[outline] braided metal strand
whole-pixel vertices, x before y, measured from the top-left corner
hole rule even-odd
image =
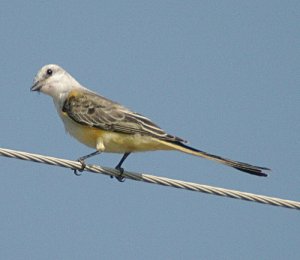
[[[166,186],[193,191],[211,194],[231,198],[255,202],[276,206],[300,210],[300,202],[261,195],[226,189],[206,185],[188,182],[161,177],[140,173],[125,171],[122,176],[128,179]],[[81,170],[82,166],[80,162],[35,154],[2,148],[0,149],[0,155],[6,157],[48,164],[67,168]],[[92,165],[87,165],[84,170],[89,172],[105,174],[106,175],[118,177],[121,174],[118,170],[111,168]]]

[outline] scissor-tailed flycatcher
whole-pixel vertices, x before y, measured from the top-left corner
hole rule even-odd
[[[67,131],[80,142],[92,148],[96,149],[96,151],[79,159],[82,163],[84,168],[84,159],[103,152],[120,153],[124,154],[121,160],[115,168],[122,171],[121,165],[130,153],[135,152],[161,150],[175,150],[201,157],[215,161],[248,173],[259,176],[267,176],[268,168],[256,166],[228,159],[202,151],[186,145],[184,140],[178,137],[168,134],[146,117],[134,112],[119,104],[99,95],[92,91],[84,87],[78,82],[67,72],[57,65],[50,64],[42,67],[36,76],[31,90],[42,92],[52,97],[58,113],[62,120]]]

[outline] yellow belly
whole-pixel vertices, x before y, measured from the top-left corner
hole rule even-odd
[[[170,150],[174,149],[165,144],[158,142],[157,139],[153,138],[149,136],[143,136],[139,134],[131,135],[119,133],[108,131],[103,130],[89,126],[82,125],[74,121],[62,112],[61,117],[64,123],[66,130],[75,138],[80,142],[90,147],[100,151],[107,152],[115,153],[138,152],[144,151],[165,150]]]

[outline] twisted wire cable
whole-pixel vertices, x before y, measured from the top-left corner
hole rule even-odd
[[[189,182],[141,173],[123,171],[122,177],[133,180],[139,181],[182,189],[199,192],[231,198],[238,199],[260,203],[270,205],[300,210],[300,202],[272,197],[227,189],[211,186]],[[0,149],[0,155],[6,157],[36,162],[78,170],[82,170],[82,165],[80,162],[36,154],[1,148]],[[116,177],[120,177],[120,171],[115,169],[96,165],[86,165],[84,171],[103,174]]]

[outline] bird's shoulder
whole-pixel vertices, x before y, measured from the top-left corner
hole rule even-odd
[[[75,89],[70,91],[65,100],[62,108],[63,112],[72,113],[70,112],[84,113],[89,112],[90,116],[98,111],[104,112],[107,111],[112,112],[121,111],[126,112],[130,112],[130,110],[116,102],[111,100],[96,93],[85,89]]]

